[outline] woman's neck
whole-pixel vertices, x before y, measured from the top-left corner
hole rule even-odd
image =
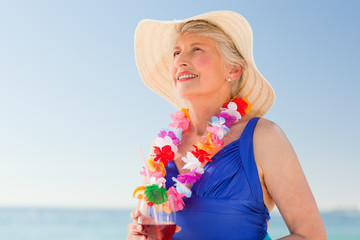
[[[205,133],[209,122],[211,122],[211,117],[218,115],[223,104],[230,101],[230,95],[229,97],[225,97],[205,99],[199,99],[193,100],[188,103],[189,108],[190,122],[190,126],[188,131],[199,136],[203,136]]]

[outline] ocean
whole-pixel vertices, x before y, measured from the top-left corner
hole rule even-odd
[[[114,210],[92,209],[54,209],[32,208],[0,208],[0,240],[121,240],[126,239],[127,233],[127,225],[131,220],[129,216],[130,210]],[[326,228],[329,240],[360,240],[360,211],[334,211],[332,212],[323,212],[322,215]],[[272,239],[276,239],[289,234],[286,226],[281,217],[276,213],[271,216],[269,228],[269,233]]]

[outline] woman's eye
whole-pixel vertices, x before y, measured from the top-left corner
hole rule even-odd
[[[173,54],[174,58],[177,54],[178,55],[181,53],[179,51],[175,51]]]
[[[199,48],[194,48],[193,51],[202,50]]]

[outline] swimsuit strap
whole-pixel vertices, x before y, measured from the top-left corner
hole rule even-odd
[[[263,203],[263,196],[262,189],[259,178],[257,167],[255,161],[253,147],[253,134],[257,123],[260,118],[258,117],[254,117],[248,122],[242,134],[240,141],[239,140],[240,153],[245,173],[249,183],[254,200],[258,202]]]

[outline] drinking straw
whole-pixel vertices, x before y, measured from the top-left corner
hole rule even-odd
[[[150,179],[149,174],[149,170],[147,165],[146,160],[140,148],[140,146],[138,149],[143,160],[145,167],[146,178],[146,182],[149,183]]]
[[[145,158],[140,148],[140,146],[138,149],[143,160],[145,165],[145,170],[147,177],[147,182],[149,185],[150,181],[149,172],[146,162]],[[152,207],[155,220],[155,224],[158,224],[157,214],[156,213],[155,206],[153,205]]]
[[[148,185],[150,180],[149,179],[149,172],[146,162],[145,158],[140,148],[140,146],[138,149],[143,160],[145,168],[146,178],[145,176],[146,180],[146,185]],[[142,201],[138,201],[137,205],[137,209],[141,208],[140,207],[140,202]]]

